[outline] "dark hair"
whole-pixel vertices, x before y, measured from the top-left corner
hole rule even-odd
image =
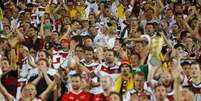
[[[182,31],[180,35],[181,40],[183,40],[187,35],[188,32],[189,34],[189,31]]]
[[[72,19],[71,24],[77,23],[76,22],[80,24],[81,23],[77,20],[73,20]]]
[[[201,68],[201,64],[197,61],[196,60],[194,61],[189,65],[199,65],[200,69]]]
[[[189,62],[185,61],[182,63],[181,62],[181,66],[187,65],[191,65]]]
[[[104,8],[107,9],[109,9],[109,6],[105,4],[104,3]]]
[[[173,13],[173,9],[170,9],[170,8],[165,11],[167,12],[168,11],[172,11]]]
[[[139,54],[136,52],[132,52],[131,55],[132,56],[136,55],[139,59],[140,61],[141,57],[140,54]]]
[[[51,32],[59,34],[59,32],[55,30]]]
[[[83,50],[84,46],[81,44],[77,44],[79,45],[76,45],[75,49],[78,48],[82,48]]]
[[[180,47],[184,49],[186,47],[182,44],[178,43],[179,44],[174,45],[175,50],[176,49]]]
[[[120,101],[123,101],[122,97],[119,93],[112,91],[114,92],[110,92],[109,96],[113,95],[117,95],[120,99]]]
[[[116,38],[116,41],[119,41],[120,44],[123,44],[124,43],[124,39],[122,38]]]
[[[138,71],[138,73],[137,71],[135,75],[145,76],[145,73],[141,71]]]
[[[163,46],[161,52],[163,53],[161,54],[166,54],[168,51],[169,47],[166,45],[167,46]]]
[[[74,37],[70,38],[76,42],[79,42],[79,44],[83,44],[83,41],[81,36],[79,35],[75,35],[77,36],[72,36]]]
[[[37,28],[32,25],[30,25],[29,29],[32,28],[37,32],[38,32],[38,28]]]
[[[191,28],[191,24],[195,19],[197,22],[198,18],[196,17],[192,18],[192,19],[188,21],[188,23],[190,26]]]
[[[132,68],[130,64],[122,63],[119,67],[118,71],[121,72],[122,72],[121,69],[123,65],[127,65],[130,69],[131,72]]]
[[[117,56],[117,52],[115,50],[111,49],[107,49],[106,51],[108,51],[113,52],[114,56]]]
[[[81,78],[81,75],[77,73],[70,76],[72,77],[70,78],[77,77]]]
[[[39,50],[39,52],[44,52],[46,56],[47,57],[51,56],[50,55],[46,50],[42,49],[43,50]]]
[[[178,6],[182,7],[182,4],[178,3],[175,3],[174,7],[175,5],[175,7]]]
[[[144,78],[144,81],[146,77],[144,76],[146,76],[144,72],[140,71],[138,71],[132,76],[135,77],[137,75],[145,77]]]
[[[91,36],[87,35],[83,38],[83,40],[90,39],[93,41],[93,38]]]
[[[155,85],[154,89],[157,90],[155,89],[161,86],[164,86],[162,87],[166,88],[163,84],[159,83],[156,84],[158,85]]]
[[[94,52],[93,48],[89,46],[84,46],[84,51],[89,51]]]
[[[38,64],[40,60],[41,61],[45,61],[47,66],[48,67],[49,67],[49,63],[47,59],[46,58],[42,58],[38,60]]]
[[[147,23],[146,26],[151,25],[154,27],[154,23]]]
[[[182,16],[183,19],[183,13],[176,13],[175,15],[177,16],[175,17]]]
[[[8,27],[10,30],[10,25],[6,24],[5,23],[4,27]]]

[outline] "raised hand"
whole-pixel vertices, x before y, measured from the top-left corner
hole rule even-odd
[[[121,48],[120,51],[120,56],[123,60],[126,59],[127,61],[128,57],[128,54],[127,49],[123,48]]]
[[[11,48],[15,48],[17,45],[19,41],[17,37],[13,37],[15,38],[10,38],[9,37],[8,42],[11,47]]]
[[[47,68],[43,67],[38,68],[40,69],[40,70],[44,75],[47,74]]]
[[[79,43],[80,42],[70,41],[70,50],[73,51],[75,50],[75,48]]]

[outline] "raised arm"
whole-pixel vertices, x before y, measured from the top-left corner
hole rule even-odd
[[[69,9],[68,6],[64,3],[62,4],[64,8],[68,13]]]
[[[159,15],[164,9],[165,8],[161,0],[156,0],[157,4],[158,5],[160,9],[159,8],[159,13],[156,15]]]
[[[11,35],[8,40],[8,42],[11,48],[15,48],[17,45],[19,41],[18,37],[14,37],[14,39]]]
[[[196,34],[193,30],[189,25],[186,20],[184,21],[183,22],[183,23],[187,29],[191,34],[193,36],[197,35]]]
[[[180,101],[181,99],[180,100],[181,96],[181,89],[180,91],[181,85],[180,84],[181,80],[180,77],[175,77],[174,80],[174,91],[175,91],[174,95],[175,101]]]
[[[0,81],[0,93],[5,97],[6,101],[13,101],[14,99],[14,97],[9,93],[8,92],[2,84]]]
[[[17,70],[16,59],[15,49],[11,49],[11,66],[12,70]]]
[[[198,24],[197,22],[196,26],[194,30],[195,38],[197,38],[200,42],[201,40],[201,38],[198,33],[199,33],[199,29],[201,26],[201,18],[198,18]],[[201,16],[200,15],[200,17],[201,17]]]
[[[135,2],[135,0],[131,0],[130,5],[133,6],[134,6]]]
[[[47,73],[47,70],[43,68],[40,69],[47,84],[51,84],[53,82],[49,77]]]
[[[198,34],[199,26],[201,23],[201,19],[199,19],[197,24],[196,25],[195,29],[193,30],[186,21],[183,21],[184,24],[188,31],[190,32],[193,37],[199,40],[201,40],[201,39]]]
[[[61,79],[61,75],[58,73],[54,75],[54,81],[52,81],[56,83],[55,87],[56,85],[56,87],[53,88],[54,92],[53,96],[54,95],[53,101],[57,101],[59,96],[60,98],[61,96],[61,81],[62,83]]]
[[[31,84],[37,85],[40,80],[42,77],[42,72],[40,72],[37,78],[30,82],[33,83]]]
[[[16,30],[18,37],[20,40],[21,41],[25,41],[24,36],[19,30],[17,27]]]
[[[52,83],[51,81],[50,85],[49,83],[47,89],[43,92],[42,93],[40,96],[42,99],[47,100],[48,95],[50,94],[53,89],[54,86],[55,88],[55,84],[56,84],[54,80]]]
[[[160,67],[152,67],[154,68],[149,68],[148,77],[147,76],[147,81],[151,82],[153,85],[153,82],[152,82],[154,79],[154,77],[158,71],[159,71]]]
[[[69,24],[68,29],[68,30],[64,35],[63,34],[59,40],[61,41],[63,39],[67,38],[69,34],[71,31],[71,26]]]
[[[57,11],[61,8],[61,4],[60,4],[53,10],[53,14],[57,13]]]
[[[37,64],[35,64],[33,60],[29,57],[28,60],[28,64],[32,66],[33,68],[37,68],[38,67]]]
[[[115,0],[116,6],[119,6],[120,2],[119,4],[119,0]]]
[[[165,42],[172,51],[174,48],[170,41],[168,41],[168,40],[162,31],[161,33],[160,31],[160,34],[163,38]]]
[[[163,9],[164,7],[163,2],[162,4],[161,0],[156,0],[158,4],[160,7],[161,8]]]
[[[179,61],[178,61],[174,59],[173,58],[173,62],[176,68],[175,67],[172,71],[172,75],[174,80],[174,91],[175,91],[174,95],[175,101],[181,101],[181,81],[182,81],[180,77],[182,70],[181,72],[181,67],[179,63]]]
[[[40,32],[39,34],[43,40],[45,38],[44,33],[44,27],[43,29],[44,24],[45,16],[42,16],[41,19]]]

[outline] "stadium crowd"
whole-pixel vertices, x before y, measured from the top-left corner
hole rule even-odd
[[[0,101],[201,101],[201,0],[0,0]]]

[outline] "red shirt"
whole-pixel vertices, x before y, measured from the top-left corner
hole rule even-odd
[[[109,96],[105,96],[102,92],[101,94],[98,94],[93,97],[93,101],[109,101]]]
[[[92,94],[88,93],[90,92],[81,91],[79,94],[75,94],[72,92],[68,92],[63,95],[62,100],[63,101],[92,101]]]

